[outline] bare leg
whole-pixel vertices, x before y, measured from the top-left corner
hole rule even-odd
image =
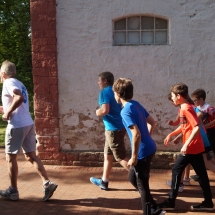
[[[213,158],[209,160],[211,163],[215,165],[215,159]]]
[[[205,164],[206,168],[210,170],[214,173],[215,173],[215,165],[211,162],[209,161],[211,160],[207,160],[206,152],[205,154],[204,152],[203,157]]]
[[[11,186],[12,188],[17,189],[17,183],[18,169],[17,158],[17,154],[6,154],[6,159],[8,167],[8,171],[10,179]]]
[[[108,155],[104,154],[104,163],[103,170],[103,174],[102,178],[108,180],[112,169],[113,163],[113,157],[112,155]]]
[[[129,167],[127,165],[129,159],[128,158],[124,158],[126,159],[122,160],[119,162],[122,166],[123,168],[124,166],[124,170],[125,168],[128,172],[129,171]]]
[[[183,184],[183,180],[185,173],[185,169],[182,174],[180,182]]]
[[[37,156],[35,152],[28,152],[30,153],[25,153],[25,156],[26,160],[27,160],[32,163],[40,176],[42,179],[44,184],[48,179],[49,181],[48,175],[47,177],[47,173],[41,161]]]
[[[188,164],[185,169],[185,171],[184,178],[185,178],[189,179],[190,175],[190,169],[191,165],[189,164]]]

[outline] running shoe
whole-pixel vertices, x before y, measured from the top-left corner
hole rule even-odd
[[[175,202],[172,200],[168,198],[167,200],[166,200],[162,203],[158,204],[158,207],[163,209],[164,210],[169,211],[170,210],[174,210],[175,208]]]
[[[188,178],[184,178],[183,180],[183,184],[187,186],[191,185],[190,184],[190,179]]]
[[[191,206],[191,210],[198,211],[210,211],[214,210],[214,206],[212,202],[210,203],[206,203],[204,200],[201,204],[197,205],[193,205]]]
[[[44,192],[43,190],[44,194],[44,198],[43,196],[42,201],[47,201],[53,194],[56,189],[57,189],[58,185],[50,181],[49,181],[48,185],[44,186]]]
[[[105,182],[100,178],[91,177],[90,180],[90,182],[97,186],[98,186],[102,189],[104,190],[108,190],[108,182]]]
[[[198,181],[199,180],[199,176],[197,175],[192,175],[189,177],[195,181]]]
[[[19,194],[18,190],[12,189],[9,187],[8,189],[4,190],[0,190],[0,198],[7,199],[15,201],[19,199]]]

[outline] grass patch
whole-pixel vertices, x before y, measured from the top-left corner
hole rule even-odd
[[[0,120],[0,147],[4,147],[5,146],[4,142],[5,138],[5,130],[7,125],[7,121],[2,121],[1,117]]]

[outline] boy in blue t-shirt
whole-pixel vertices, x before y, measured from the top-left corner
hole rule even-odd
[[[104,158],[104,163],[103,174],[102,178],[91,177],[90,180],[94,185],[98,186],[104,190],[108,190],[108,180],[111,172],[113,161],[113,155],[115,160],[119,162],[126,170],[128,170],[126,152],[124,141],[124,137],[126,132],[122,122],[122,119],[120,115],[121,105],[117,104],[116,100],[115,100],[113,91],[112,87],[114,80],[114,75],[110,72],[104,72],[99,75],[98,80],[98,85],[101,90],[99,94],[98,102],[100,107],[96,111],[96,116],[102,117],[105,128],[105,135]]]
[[[121,78],[116,80],[113,86],[114,95],[117,103],[122,104],[123,108],[121,111],[122,120],[130,139],[132,151],[132,156],[128,162],[129,170],[129,174],[128,178],[131,183],[139,192],[141,196],[142,207],[143,209],[143,214],[147,214],[147,210],[145,210],[146,205],[150,204],[151,208],[152,214],[164,214],[165,212],[157,207],[157,205],[150,192],[149,183],[150,164],[153,156],[156,151],[156,145],[154,141],[151,136],[156,124],[155,120],[154,120],[140,103],[132,99],[133,95],[133,87],[131,79]],[[147,123],[151,125],[148,130]]]

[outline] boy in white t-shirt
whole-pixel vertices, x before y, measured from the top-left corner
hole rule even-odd
[[[205,101],[206,97],[206,93],[205,90],[201,89],[196,89],[191,95],[194,102],[200,112],[198,114],[201,118],[207,133],[208,138],[211,145],[211,147],[215,155],[215,108],[207,103]]]
[[[15,64],[9,61],[3,61],[0,74],[3,85],[2,94],[2,102],[3,106],[0,106],[0,112],[2,115],[2,120],[8,121],[8,123],[5,134],[5,150],[10,180],[10,185],[8,189],[0,191],[0,198],[15,200],[19,200],[19,194],[17,184],[18,168],[17,159],[17,155],[20,151],[22,147],[22,149],[26,159],[32,163],[43,180],[44,194],[42,201],[46,201],[52,196],[58,185],[50,181],[48,177],[45,169],[40,159],[36,155],[36,141],[35,136],[34,123],[32,119],[29,111],[29,107],[28,94],[26,87],[20,81],[16,79],[16,68]]]
[[[192,98],[199,111],[197,115],[201,118],[205,128],[209,142],[210,142],[210,146],[214,154],[215,154],[215,108],[209,104],[205,102],[206,98],[206,91],[203,89],[196,89],[191,95]],[[192,175],[191,178],[196,181],[198,181],[199,178],[198,175]],[[207,152],[211,151],[209,147],[207,150]]]

